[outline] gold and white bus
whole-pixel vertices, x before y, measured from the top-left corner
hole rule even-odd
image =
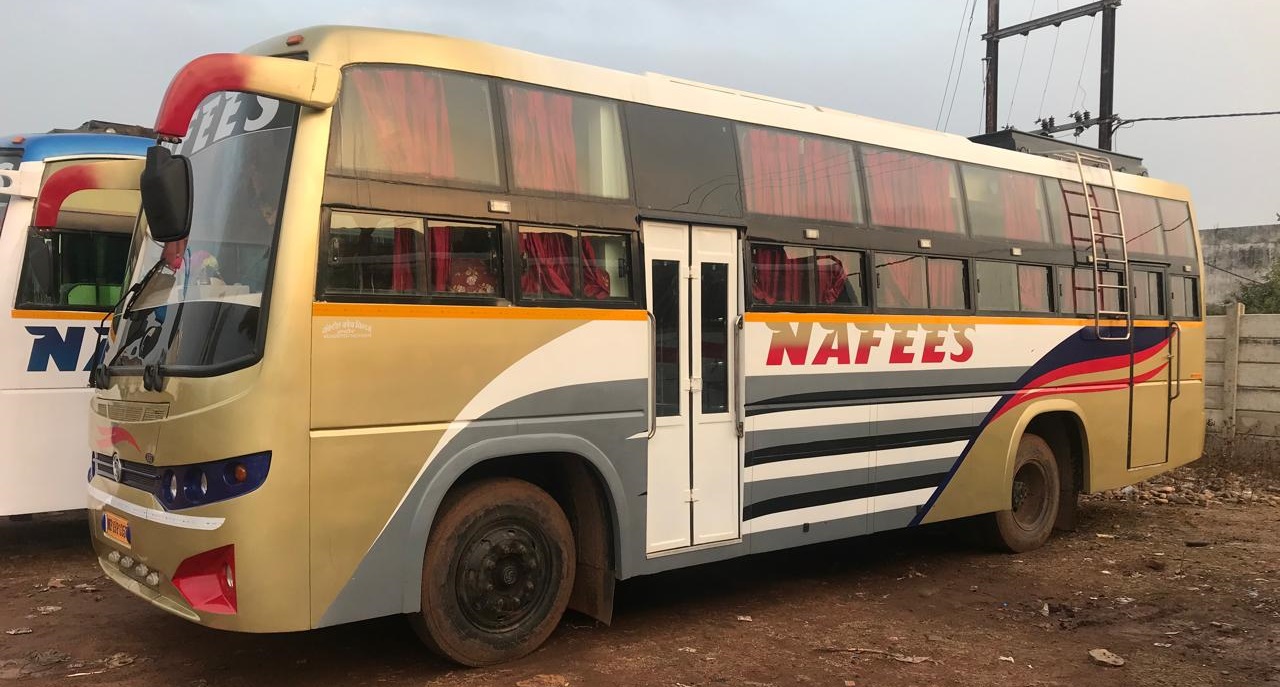
[[[950,135],[668,77],[627,74],[453,38],[370,29],[315,28],[185,65],[165,94],[141,187],[146,214],[131,269],[135,292],[115,320],[92,411],[91,525],[101,566],[118,583],[170,612],[212,627],[251,632],[294,631],[406,613],[429,645],[462,665],[485,665],[524,655],[546,639],[567,606],[608,622],[615,581],[699,563],[967,516],[980,516],[998,546],[1032,550],[1073,517],[1077,492],[1117,488],[1197,459],[1203,444],[1201,268],[1186,188],[1120,172],[1089,156],[1055,159],[987,147]]]

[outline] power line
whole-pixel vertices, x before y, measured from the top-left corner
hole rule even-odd
[[[1091,20],[1090,28],[1082,60],[1075,93],[1073,94],[1072,109],[1079,109],[1074,104],[1076,100],[1076,96],[1080,96],[1081,107],[1087,99],[1087,90],[1083,89],[1082,85],[1083,81],[1083,75],[1087,61],[1088,54],[1096,24],[1097,17],[1095,14]]]
[[[1193,115],[1185,115],[1158,117],[1128,118],[1117,118],[1117,125],[1126,125],[1137,122],[1158,121],[1174,121],[1204,119],[1245,117],[1260,116],[1271,116],[1280,115],[1280,110],[1270,111],[1246,112]]]
[[[1046,75],[1041,98],[1037,111],[1037,115],[1043,116],[1043,107],[1054,66],[1061,28],[1060,25],[1055,28],[1055,36],[1048,71]],[[1060,11],[1060,0],[1055,3],[1055,11]]]
[[[966,33],[966,39],[963,44],[959,64],[959,68],[956,79],[956,86],[953,92],[951,104],[948,109],[947,116],[943,126],[944,131],[949,126],[949,122],[958,92],[959,85],[964,69],[964,58],[967,53],[968,39],[972,34],[972,26],[978,0],[974,0],[971,6],[968,22],[968,29]]]
[[[965,21],[965,16],[968,11],[968,4],[966,3],[962,8],[955,42],[953,46],[953,51],[942,98],[941,98],[939,110],[935,124],[935,131],[940,127],[942,120],[943,112],[946,106],[947,96],[950,90],[952,77],[956,63],[956,56],[960,46],[960,42],[964,31]]]
[[[1233,271],[1215,265],[1207,261],[1203,261],[1205,265],[1212,268],[1246,281],[1256,284],[1262,284],[1267,283],[1237,273]]]
[[[1026,54],[1030,39],[1029,34],[1024,37],[1024,42],[1017,73],[1009,102],[1009,106],[1006,121],[1006,126],[1011,126],[1012,113],[1016,98],[1025,61]],[[1031,9],[1028,18],[1028,22],[1034,18],[1035,12],[1036,0],[1032,0]]]

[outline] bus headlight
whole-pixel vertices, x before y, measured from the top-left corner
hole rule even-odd
[[[173,467],[164,471],[158,484],[155,488],[155,495],[167,510],[176,510],[209,504],[243,495],[256,490],[265,482],[270,466],[271,452],[263,452],[227,459]]]

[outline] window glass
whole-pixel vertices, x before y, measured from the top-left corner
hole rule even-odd
[[[1093,273],[1091,269],[1058,267],[1059,308],[1061,312],[1085,315],[1092,315],[1095,307],[1095,295],[1093,285]]]
[[[680,415],[681,398],[680,389],[680,270],[678,261],[654,259],[651,266],[651,277],[655,336],[654,340],[655,348],[654,354],[656,371],[655,394],[656,415],[662,417]]]
[[[978,261],[976,265],[977,275],[977,301],[979,310],[1006,311],[1015,311],[1019,309],[1019,291],[1017,266],[1012,263]]]
[[[1198,302],[1198,292],[1195,278],[1189,277],[1173,276],[1171,280],[1171,312],[1173,317],[1199,317]]]
[[[106,311],[117,302],[121,294],[140,202],[138,191],[106,190],[83,190],[67,197],[59,212],[58,226],[51,230],[30,230],[27,237],[18,282],[16,305],[22,308],[65,308]],[[50,163],[45,174],[46,179],[54,173],[74,163]]]
[[[965,263],[961,260],[940,259],[930,258],[928,262],[928,281],[929,307],[935,309],[968,309],[968,302],[965,275]]]
[[[970,165],[961,165],[970,220],[974,236],[985,236],[1024,241],[1049,242],[1050,238],[1046,206],[1039,178],[1032,175]]]
[[[1055,178],[1043,178],[1042,185],[1047,203],[1046,208],[1051,228],[1053,243],[1065,245],[1071,245],[1071,218],[1067,215],[1067,208],[1068,192],[1063,187],[1064,182]]]
[[[839,251],[817,248],[816,252],[817,305],[840,305],[861,306],[866,304],[863,296],[862,253],[847,251]]]
[[[1165,231],[1158,212],[1155,198],[1127,192],[1120,192],[1120,201],[1127,244],[1129,253],[1139,253],[1165,255]],[[1110,195],[1105,190],[1102,195]]]
[[[500,255],[500,232],[496,226],[440,221],[428,221],[428,276],[426,291],[461,295],[502,296],[502,273]]]
[[[847,143],[824,138],[750,126],[739,126],[738,130],[746,208],[753,213],[853,223],[859,220],[861,215],[852,146]]]
[[[886,253],[876,253],[875,257],[876,305],[881,308],[928,308],[925,261],[923,256]]]
[[[334,210],[330,214],[329,241],[326,281],[327,292],[367,294],[381,293],[400,294],[419,294],[428,290],[424,274],[425,261],[424,222],[421,218]]]
[[[1134,316],[1158,316],[1163,315],[1163,299],[1161,281],[1163,276],[1159,273],[1134,270],[1133,274]]]
[[[742,215],[739,171],[732,126],[729,122],[706,116],[631,103],[626,105],[627,123],[638,204],[644,208],[738,217]]]
[[[1165,199],[1159,199],[1158,204],[1164,230],[1168,255],[1191,258],[1195,258],[1195,247],[1193,229],[1188,203]]]
[[[754,301],[758,303],[783,305],[792,304],[803,305],[811,303],[810,290],[813,248],[761,244],[752,244],[753,279],[752,292]]]
[[[1047,312],[1051,311],[1049,293],[1049,268],[1045,267],[1026,265],[1018,265],[1018,274],[1019,310],[1026,312]]]
[[[1123,288],[1101,288],[1097,298],[1102,304],[1102,310],[1114,312],[1123,311],[1127,306],[1128,301]],[[1111,271],[1101,272],[1101,283],[1105,285],[1122,285],[1124,277],[1122,273]]]
[[[616,103],[509,84],[503,87],[506,109],[506,120],[515,186],[524,189],[609,198],[627,198],[629,194],[621,131]]]
[[[862,146],[862,156],[870,202],[871,222],[879,225],[953,233],[965,233],[963,215],[955,162],[897,151]]]
[[[703,382],[701,397],[703,415],[728,412],[729,387],[728,366],[729,343],[728,330],[728,265],[724,263],[702,263],[700,284],[701,294],[701,374]]]
[[[481,78],[411,67],[362,65],[344,69],[341,96],[335,109],[331,135],[328,168],[331,174],[361,178],[377,178],[428,184],[445,181],[496,187],[500,182],[493,116],[488,82]]]
[[[630,298],[630,251],[627,237],[615,234],[596,234],[583,232],[581,247],[583,262],[582,296],[591,300],[601,300],[611,298]]]

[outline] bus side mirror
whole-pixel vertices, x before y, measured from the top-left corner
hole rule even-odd
[[[146,215],[151,235],[157,242],[168,243],[186,238],[190,232],[192,216],[192,179],[190,161],[184,156],[171,154],[169,150],[158,145],[148,149],[146,163],[140,178],[141,204]]]

